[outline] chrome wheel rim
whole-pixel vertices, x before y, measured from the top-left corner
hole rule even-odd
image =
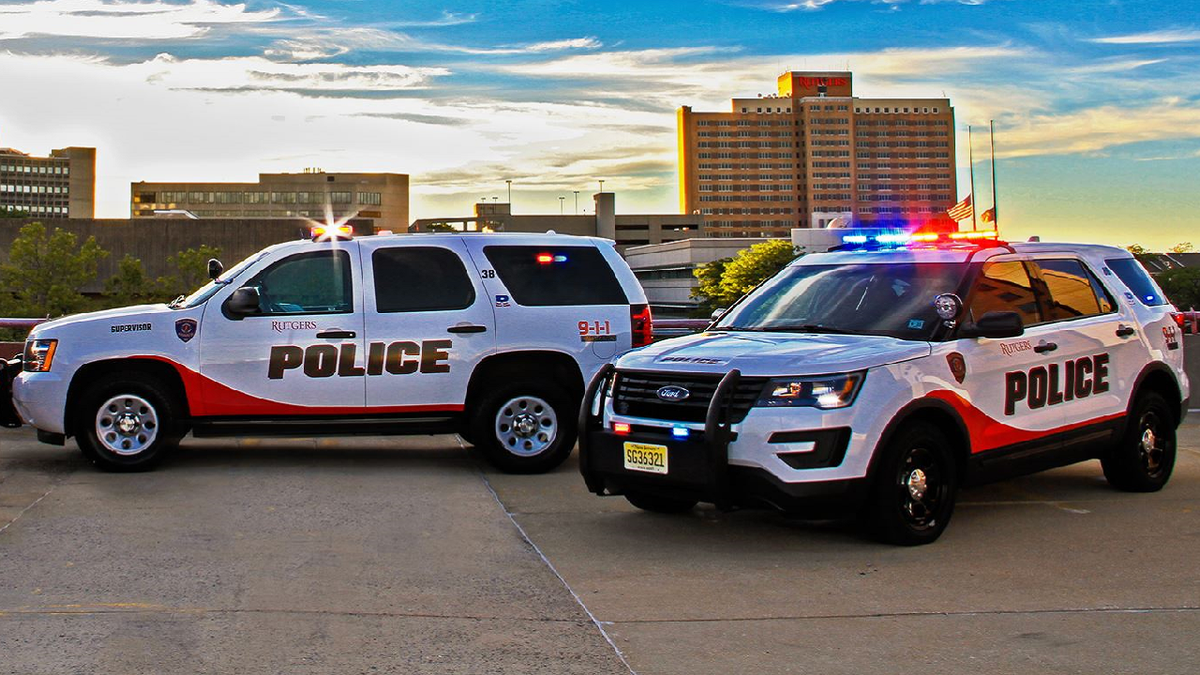
[[[143,451],[156,440],[159,429],[159,422],[156,411],[152,404],[142,397],[131,395],[113,396],[99,408],[95,421],[95,434],[100,444],[107,450],[115,454],[124,456],[135,455]]]
[[[1140,432],[1138,447],[1139,458],[1143,469],[1148,477],[1154,478],[1160,475],[1163,469],[1163,462],[1166,450],[1166,443],[1165,438],[1161,431],[1161,421],[1158,415],[1151,410],[1141,416],[1139,426]]]
[[[501,445],[510,452],[516,455],[526,457],[537,455],[550,447],[556,438],[558,423],[554,409],[543,399],[532,396],[520,396],[511,399],[500,407],[495,419],[495,434]]]
[[[914,447],[905,456],[898,473],[897,488],[901,516],[906,524],[915,530],[925,530],[938,527],[948,491],[948,485],[945,479],[944,470],[935,453],[923,447]]]

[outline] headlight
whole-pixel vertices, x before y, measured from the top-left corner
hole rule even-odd
[[[56,350],[58,341],[54,339],[42,339],[38,340],[27,340],[23,358],[23,370],[29,372],[46,372],[50,370]]]
[[[833,409],[847,407],[853,403],[864,378],[864,373],[854,373],[824,376],[787,378],[775,379],[768,382],[756,404],[760,407],[812,407],[820,409]]]

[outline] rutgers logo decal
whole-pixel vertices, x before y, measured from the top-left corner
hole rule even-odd
[[[176,321],[175,326],[177,336],[184,342],[188,342],[195,337],[198,325],[196,320],[192,319],[181,319]]]
[[[953,352],[947,355],[947,361],[951,372],[956,381],[961,385],[965,379],[966,373],[966,366],[964,356],[957,352]]]

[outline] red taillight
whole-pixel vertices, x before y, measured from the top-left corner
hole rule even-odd
[[[1186,330],[1186,315],[1181,312],[1170,312],[1171,316],[1175,322],[1181,330]]]
[[[652,342],[652,317],[650,308],[647,304],[630,305],[630,311],[632,335],[632,347],[640,347],[648,345]]]
[[[631,425],[627,423],[617,422],[613,422],[612,427],[614,433],[623,435],[631,433]]]

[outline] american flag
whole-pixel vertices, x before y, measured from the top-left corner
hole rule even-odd
[[[990,223],[995,221],[995,211],[994,207],[990,209],[988,209],[981,214],[980,219],[986,223]]]
[[[964,220],[972,217],[973,213],[972,197],[969,195],[961,201],[946,211],[949,217],[956,221]]]

